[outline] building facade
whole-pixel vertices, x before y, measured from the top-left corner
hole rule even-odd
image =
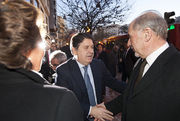
[[[43,12],[44,16],[44,23],[46,23],[47,24],[46,29],[47,29],[47,33],[51,36],[52,39],[56,39],[57,37],[57,31],[56,27],[57,23],[56,18],[56,1],[54,0],[25,0],[31,3],[37,7]]]
[[[44,24],[45,22],[47,26],[46,27],[47,32],[51,37],[53,39],[57,39],[57,27],[56,12],[56,0],[24,0],[28,2],[29,2],[38,8],[43,12],[44,16]],[[0,2],[7,1],[12,1],[10,0],[0,0]]]

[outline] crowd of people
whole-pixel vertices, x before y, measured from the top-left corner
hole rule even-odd
[[[107,42],[106,44],[100,43],[99,43],[94,47],[96,47],[95,52],[95,58],[98,59],[102,60],[106,66],[108,70],[109,70],[113,77],[114,77],[118,76],[115,74],[120,73],[121,73],[122,76],[121,80],[125,82],[127,82],[132,70],[135,63],[138,59],[140,57],[136,56],[130,45],[128,41],[127,42],[126,40],[119,44],[117,44],[113,41]]]
[[[122,121],[179,121],[180,99],[180,52],[172,45],[166,41],[167,37],[167,24],[163,17],[156,11],[147,11],[132,21],[128,27],[129,40],[122,46],[115,44],[109,43],[105,45],[101,43],[94,45],[94,39],[89,33],[77,33],[72,36],[70,42],[70,46],[66,46],[58,49],[55,42],[51,42],[51,38],[46,35],[43,23],[43,15],[38,8],[27,2],[18,0],[0,2],[0,74],[0,95],[1,99],[0,104],[0,119],[4,121],[13,121],[11,120],[23,121],[98,121],[113,120],[114,116],[121,112],[122,117]],[[118,97],[106,103],[102,102],[106,86],[120,93]],[[115,78],[117,71],[123,75],[120,81]]]

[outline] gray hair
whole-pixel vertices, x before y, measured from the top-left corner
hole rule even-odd
[[[168,26],[165,20],[157,11],[154,11],[150,10],[152,11],[147,11],[145,12],[134,20],[133,23],[132,29],[133,28],[135,30],[142,30],[148,27],[152,29],[157,35],[158,37],[159,35],[162,39],[166,39],[167,37],[167,32]]]
[[[67,56],[66,55],[63,51],[60,50],[56,50],[50,54],[50,63],[51,61],[51,60],[55,58],[58,59],[58,60],[60,64],[67,60]]]

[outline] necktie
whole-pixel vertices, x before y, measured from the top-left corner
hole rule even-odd
[[[146,59],[144,59],[141,64],[139,71],[138,76],[136,80],[135,85],[141,80],[143,74],[144,68],[147,63]]]
[[[92,85],[90,81],[89,74],[88,76],[87,67],[89,66],[85,66],[83,67],[84,71],[84,78],[86,86],[88,93],[89,100],[90,102],[91,107],[92,106],[96,105],[94,93]]]

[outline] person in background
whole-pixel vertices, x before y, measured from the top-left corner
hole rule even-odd
[[[67,37],[66,40],[66,45],[65,45],[61,47],[60,46],[60,50],[66,53],[67,59],[69,59],[73,57],[72,53],[71,53],[69,44],[70,40],[74,33],[74,31],[71,31]]]
[[[95,57],[94,55],[94,58],[102,60],[106,65],[107,61],[106,63],[107,59],[107,56],[105,51],[105,47],[103,43],[98,43],[96,46],[96,51],[94,53]]]
[[[59,49],[64,52],[65,52],[65,53],[67,57],[67,59],[72,58],[72,56],[69,45],[67,44]]]
[[[123,57],[122,59],[123,65],[122,77],[122,81],[126,82],[127,81],[129,80],[131,73],[133,70],[134,66],[137,61],[139,57],[136,57],[135,53],[132,48],[130,44],[130,41],[126,41],[128,42],[125,44],[126,51],[125,49]]]
[[[101,54],[105,53],[104,48],[104,47],[103,43],[98,43],[96,46],[96,52],[95,57],[96,59],[100,59],[104,60],[104,58],[100,56],[104,56]]]
[[[130,44],[137,55],[141,57],[138,62],[136,66],[135,66],[128,82],[128,86],[122,95],[110,102],[106,104],[106,108],[116,114],[119,112],[122,112],[122,121],[180,121],[180,117],[179,113],[180,109],[180,63],[180,53],[173,45],[169,45],[167,41],[166,42],[168,28],[167,24],[163,17],[156,11],[147,11],[141,15],[131,22],[128,30],[129,36],[129,40]]]
[[[67,60],[67,57],[65,53],[60,50],[56,50],[50,54],[50,64],[53,70],[55,71],[57,66],[61,64]]]
[[[105,50],[104,44],[102,43],[97,43],[96,48],[96,50],[94,54],[95,54],[95,58],[98,59],[102,60],[106,65],[107,61],[107,56]],[[102,91],[103,99],[104,99],[106,92],[106,90],[105,85],[102,89]]]
[[[57,50],[57,46],[55,41],[53,39],[53,43],[52,41],[50,48],[50,53],[51,53],[56,50]]]
[[[45,51],[46,49],[45,54],[43,58],[42,65],[40,71],[39,71],[42,75],[49,83],[53,83],[54,79],[53,81],[52,76],[54,73],[54,72],[50,65],[50,59],[49,61],[50,51],[51,43],[51,39],[49,35],[46,35],[45,39],[46,41],[45,42],[46,46]]]
[[[115,79],[116,75],[116,71],[117,61],[116,55],[113,50],[114,44],[114,42],[107,42],[106,47],[106,51],[105,49],[106,55],[106,59],[105,64],[107,68]]]
[[[123,72],[123,56],[125,51],[125,47],[122,45],[120,45],[118,52],[118,58],[117,62],[118,68],[118,72],[121,73]]]
[[[54,73],[52,75],[53,83],[55,83],[56,71],[57,66],[58,66],[67,60],[67,57],[65,53],[60,50],[56,50],[50,54],[50,63],[52,70],[53,68]]]
[[[0,102],[0,119],[3,121],[83,121],[82,115],[82,111],[79,103],[76,97],[73,92],[65,88],[51,85],[45,80],[41,76],[38,71],[40,70],[43,56],[45,51],[44,48],[44,41],[45,29],[43,26],[43,16],[39,9],[27,2],[18,0],[10,0],[12,1],[0,2],[0,62]]]
[[[70,59],[63,64],[57,67],[57,80],[56,85],[62,86],[66,87],[74,92],[79,100],[79,101],[84,112],[84,121],[91,120],[89,121],[94,120],[90,117],[95,117],[95,118],[103,120],[103,118],[110,120],[113,120],[112,113],[102,108],[97,107],[96,104],[98,104],[102,103],[103,96],[102,93],[105,86],[107,86],[119,92],[122,92],[125,88],[127,86],[114,78],[112,76],[104,64],[101,60],[93,59],[94,55],[94,49],[93,38],[87,33],[77,33],[71,38],[70,45],[70,49],[74,57]]]

